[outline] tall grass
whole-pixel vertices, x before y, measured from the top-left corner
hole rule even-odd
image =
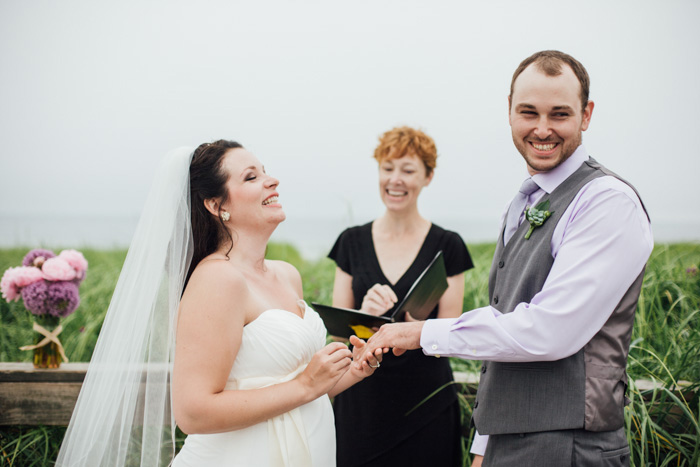
[[[700,245],[696,244],[657,245],[649,261],[635,323],[628,367],[630,378],[628,393],[631,402],[625,410],[625,418],[634,466],[700,466],[700,412],[698,391],[700,384],[700,271]],[[82,250],[90,265],[87,277],[81,287],[81,305],[75,313],[62,321],[65,329],[61,336],[70,361],[89,361],[126,253],[122,250],[105,251]],[[0,427],[0,465],[25,466],[53,465],[65,428],[61,427]],[[298,268],[304,280],[304,298],[308,301],[331,303],[335,265],[331,260],[305,261],[292,246],[273,243],[268,249],[268,257],[288,261]],[[21,352],[17,347],[33,342],[31,315],[19,303],[9,304],[0,299],[0,361],[31,361],[31,352]],[[488,272],[495,245],[491,244],[469,245],[476,267],[465,274],[465,310],[486,305],[488,301]],[[471,459],[467,452],[473,433],[469,425],[474,392],[464,385],[460,394],[462,408],[465,466]],[[0,273],[11,266],[18,266],[27,249],[0,249]],[[460,371],[477,371],[481,362],[452,359],[453,368]],[[638,380],[650,380],[654,385],[644,385]]]
[[[631,380],[650,380],[656,384],[651,388],[640,388],[632,381],[627,394],[632,401],[626,410],[626,421],[634,466],[700,466],[700,427],[698,421],[700,414],[700,295],[700,245],[683,245],[661,245],[655,248],[648,264],[633,331],[628,370]]]

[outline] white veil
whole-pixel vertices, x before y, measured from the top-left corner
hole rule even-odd
[[[75,408],[58,456],[57,465],[66,467],[127,466],[155,467],[168,465],[174,455],[175,422],[172,410],[169,385],[173,359],[177,311],[193,251],[190,219],[189,166],[194,148],[179,148],[169,153],[160,166],[143,210],[110,304]]]

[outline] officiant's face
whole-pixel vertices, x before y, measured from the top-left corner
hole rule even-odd
[[[277,224],[285,219],[285,215],[279,202],[277,188],[280,182],[275,178],[265,173],[265,169],[258,159],[250,152],[242,148],[229,149],[224,157],[223,168],[230,174],[227,183],[229,198],[221,207],[231,214],[231,222],[234,228],[247,224]]]
[[[379,163],[379,181],[381,198],[387,208],[391,210],[401,210],[415,206],[421,190],[431,182],[433,171],[429,176],[422,159],[410,151],[401,157],[395,157],[391,154]]]
[[[532,64],[519,75],[514,84],[512,97],[509,103],[509,122],[511,126],[513,142],[525,160],[531,175],[552,170],[572,155],[582,141],[582,132],[588,128],[593,108],[593,102],[589,101],[583,109],[580,94],[580,83],[569,66],[563,64],[561,75],[549,76]]]

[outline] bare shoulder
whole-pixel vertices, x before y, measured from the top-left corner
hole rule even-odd
[[[197,308],[203,308],[203,306],[212,311],[219,309],[221,304],[229,304],[234,303],[245,304],[250,294],[246,280],[240,270],[228,261],[222,260],[212,260],[200,263],[193,272],[183,294],[181,304],[185,306],[190,303],[198,303]]]
[[[221,260],[202,261],[194,270],[188,284],[188,289],[192,285],[196,287],[206,286],[204,287],[224,286],[228,289],[236,289],[239,293],[241,288],[246,288],[246,282],[244,277],[240,270],[233,265],[230,261]]]
[[[295,276],[300,277],[299,273],[295,266],[287,262],[279,260],[265,260],[270,267],[274,267],[277,271],[291,276]]]
[[[269,267],[274,268],[277,274],[282,278],[289,282],[293,287],[299,291],[303,290],[302,289],[302,280],[300,274],[296,268],[289,263],[283,261],[277,260],[268,260]]]

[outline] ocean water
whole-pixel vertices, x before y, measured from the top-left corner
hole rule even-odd
[[[41,246],[56,248],[94,248],[103,249],[128,247],[130,243],[138,222],[138,216],[106,217],[72,217],[40,218],[24,216],[0,216],[0,247],[24,247],[33,248]],[[347,227],[367,222],[371,219],[361,219],[350,221],[341,219],[305,218],[287,218],[273,233],[271,241],[289,243],[296,247],[305,258],[312,260],[327,255],[339,234]],[[484,242],[494,239],[497,226],[492,222],[457,222],[440,219],[433,221],[445,228],[459,232],[467,242]]]
[[[56,217],[0,216],[0,247],[21,247],[34,248],[42,246],[56,248],[94,248],[103,249],[128,247],[138,222],[138,216],[106,217]],[[341,219],[303,218],[291,219],[287,218],[272,235],[271,241],[290,243],[297,248],[306,259],[313,260],[325,256],[342,230],[349,226],[365,223],[371,219],[359,219],[351,221]],[[495,241],[498,228],[498,220],[470,220],[454,218],[450,219],[434,219],[433,222],[447,229],[458,232],[467,244]],[[655,241],[659,243],[688,241],[700,243],[700,224],[686,221],[664,222],[660,221],[653,223]]]

